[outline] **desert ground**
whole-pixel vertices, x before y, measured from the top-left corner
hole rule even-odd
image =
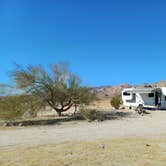
[[[59,123],[52,125],[17,127],[0,127],[0,165],[5,166],[48,166],[85,166],[83,165],[92,166],[100,165],[107,166],[166,166],[166,111],[146,111],[149,113],[142,116],[138,115],[132,110],[113,110],[108,107],[105,109],[108,113],[109,118],[107,120],[100,122],[96,121],[92,122],[88,122],[84,120],[72,121]],[[102,105],[99,109],[104,109]]]

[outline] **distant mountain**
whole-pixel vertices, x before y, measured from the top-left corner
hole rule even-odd
[[[154,83],[157,87],[166,87],[166,80],[164,80]]]
[[[97,97],[101,98],[105,98],[110,97],[117,96],[121,95],[121,93],[124,88],[128,88],[132,86],[128,84],[120,84],[122,85],[112,86],[104,86],[94,87],[93,90],[97,95]]]
[[[166,81],[162,80],[164,81],[161,81],[151,84],[146,83],[146,84],[135,85],[123,84],[115,86],[104,86],[94,87],[93,90],[97,95],[97,97],[102,98],[109,98],[115,96],[121,95],[121,93],[124,88],[137,87],[148,87],[152,86],[155,87],[153,86],[158,87],[166,87]]]

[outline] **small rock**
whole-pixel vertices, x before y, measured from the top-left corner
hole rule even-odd
[[[8,126],[8,124],[6,123],[4,123],[3,126],[4,127]]]
[[[71,156],[73,153],[71,150],[70,152]]]
[[[72,155],[73,153],[73,152],[69,150],[69,151],[66,152],[65,155],[69,155],[68,154]]]
[[[3,125],[3,127],[8,127],[13,125],[12,122],[5,122]]]
[[[23,123],[19,123],[18,125],[19,127],[23,126]]]
[[[101,146],[102,149],[105,149],[105,145],[103,143]]]
[[[147,148],[148,147],[152,145],[146,144]]]

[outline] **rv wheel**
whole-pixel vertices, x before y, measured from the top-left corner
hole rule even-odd
[[[137,110],[138,114],[143,114],[144,111],[143,106],[144,105],[139,105],[136,110]]]

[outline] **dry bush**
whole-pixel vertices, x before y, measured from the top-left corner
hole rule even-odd
[[[4,97],[0,99],[0,119],[5,120],[9,120],[9,121],[17,119],[21,117],[22,117],[22,116],[24,113],[24,109],[22,109],[22,107],[21,98],[18,96],[7,96],[9,97]]]
[[[121,97],[119,96],[115,96],[117,97],[113,97],[110,102],[112,106],[116,109],[119,109],[121,102]]]
[[[12,95],[14,96],[9,96],[1,97],[0,102],[0,119],[2,120],[6,120],[10,121],[18,119],[21,119],[26,113],[27,115],[28,113],[29,117],[34,117],[36,116],[38,111],[44,108],[44,105],[39,101],[37,97],[33,96],[21,95]]]
[[[81,113],[84,118],[90,122],[95,120],[102,121],[103,121],[104,118],[102,113],[93,109],[91,109],[83,108],[85,109],[81,109]]]

